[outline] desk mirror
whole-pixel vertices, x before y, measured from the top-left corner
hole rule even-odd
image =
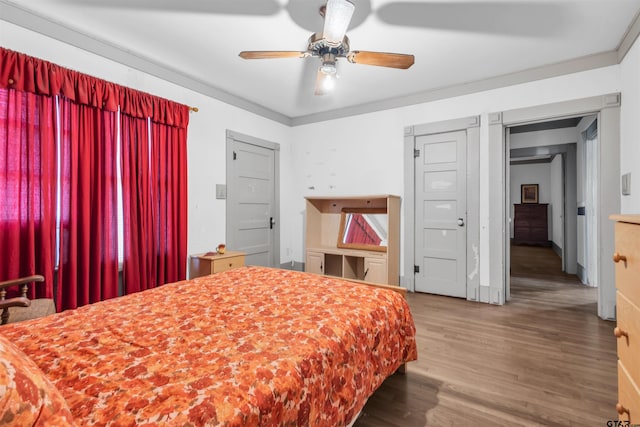
[[[386,209],[382,208],[342,208],[337,246],[341,248],[346,248],[386,252],[388,239],[388,217]]]

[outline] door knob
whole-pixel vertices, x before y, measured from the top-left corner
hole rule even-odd
[[[463,218],[458,218],[457,221],[457,225],[461,227],[463,227],[465,225],[464,220]]]

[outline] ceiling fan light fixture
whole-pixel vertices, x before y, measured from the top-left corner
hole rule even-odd
[[[337,71],[336,66],[336,56],[331,53],[327,53],[322,56],[322,64],[318,71],[326,75],[336,75]]]
[[[334,90],[336,83],[337,77],[335,73],[333,74],[323,74],[321,82],[321,92],[316,94],[325,95],[330,93]]]
[[[337,44],[341,43],[344,37],[354,12],[355,6],[354,4],[347,0],[328,0],[325,12],[325,20],[323,32],[323,37],[328,43]]]
[[[337,71],[335,64],[336,63],[323,63],[321,67],[320,66],[320,70],[323,74],[330,75],[336,75]]]

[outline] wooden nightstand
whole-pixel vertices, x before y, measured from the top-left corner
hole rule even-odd
[[[242,252],[232,251],[227,251],[223,254],[208,255],[202,254],[191,255],[190,258],[189,279],[217,273],[236,268],[241,267],[245,265],[245,258],[246,254]]]

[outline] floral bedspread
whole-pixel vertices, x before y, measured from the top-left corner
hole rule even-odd
[[[99,426],[276,426],[340,426],[349,423],[380,384],[402,364],[416,358],[415,329],[409,308],[402,295],[395,292],[304,273],[258,267],[245,267],[210,276],[172,284],[31,321],[3,326],[2,333],[33,359],[64,396],[78,425]]]

